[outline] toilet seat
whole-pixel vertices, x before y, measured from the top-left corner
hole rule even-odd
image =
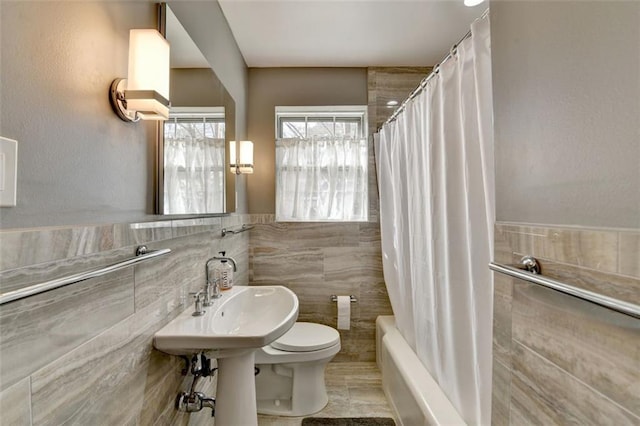
[[[270,344],[271,347],[282,351],[293,352],[309,352],[324,349],[335,345],[340,342],[340,334],[334,329],[324,325],[305,322],[296,322],[291,329],[278,339]]]

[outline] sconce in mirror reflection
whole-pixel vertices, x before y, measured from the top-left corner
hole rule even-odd
[[[118,117],[127,122],[136,122],[140,119],[147,120],[167,120],[169,116],[169,95],[170,49],[169,44],[159,32],[153,29],[132,29],[130,33],[129,43],[128,74],[128,79],[118,78],[112,82],[110,90],[110,102]]]
[[[237,148],[236,141],[230,141],[230,169],[232,173],[238,174],[252,174],[254,169],[253,150],[253,141],[239,141],[239,153]]]

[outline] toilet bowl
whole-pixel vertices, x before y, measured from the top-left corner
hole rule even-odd
[[[256,385],[257,413],[284,416],[301,416],[316,413],[326,406],[328,399],[325,384],[324,372],[327,364],[340,351],[340,336],[337,330],[324,325],[297,321],[290,330],[277,340],[255,351],[255,362],[258,372],[255,377]]]

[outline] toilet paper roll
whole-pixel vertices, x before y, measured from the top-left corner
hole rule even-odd
[[[351,301],[350,296],[337,296],[337,309],[338,313],[337,318],[337,328],[340,330],[350,330],[350,315]]]

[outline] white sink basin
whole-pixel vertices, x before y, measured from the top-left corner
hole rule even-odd
[[[254,371],[254,354],[255,350],[276,340],[292,327],[298,316],[299,303],[296,295],[287,288],[280,286],[238,286],[224,292],[221,298],[215,299],[212,306],[204,308],[206,312],[201,316],[193,316],[194,306],[189,308],[154,335],[154,346],[160,351],[174,355],[190,356],[203,351],[209,356],[217,359],[217,391],[215,407],[215,426],[257,426],[257,416]]]
[[[224,358],[234,356],[257,349],[274,341],[291,328],[297,319],[299,305],[297,297],[291,290],[281,286],[237,286],[223,292],[222,298],[214,299],[214,306],[204,307],[206,314],[196,317],[192,316],[193,307],[188,309],[155,334],[154,345],[160,351],[174,355],[191,355],[205,350],[212,358]]]

